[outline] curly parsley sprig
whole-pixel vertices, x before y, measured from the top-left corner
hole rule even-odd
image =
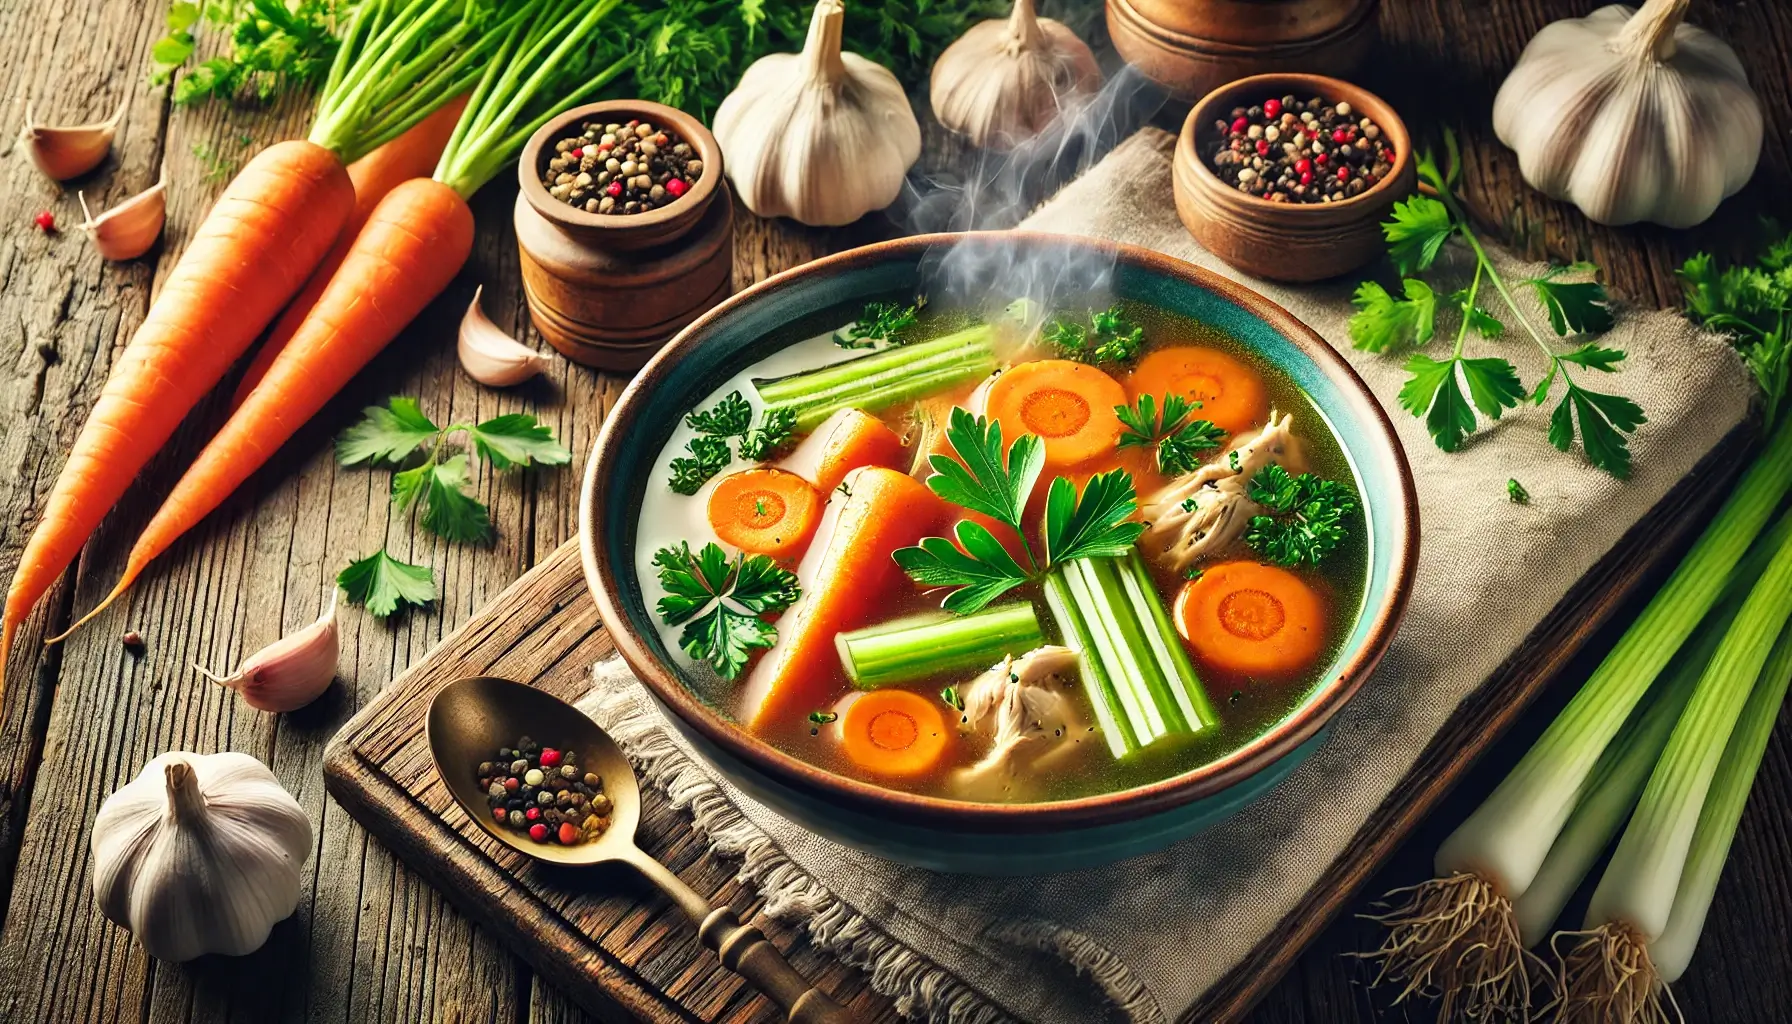
[[[1754,265],[1735,265],[1719,270],[1710,254],[1700,253],[1688,259],[1678,272],[1684,288],[1688,316],[1700,323],[1728,335],[1748,365],[1763,393],[1766,427],[1771,430],[1785,412],[1785,397],[1792,380],[1792,233],[1769,246]]]
[[[686,424],[699,433],[686,444],[687,455],[671,459],[668,485],[675,493],[692,496],[709,480],[733,463],[735,442],[741,457],[753,461],[765,461],[774,457],[789,441],[795,427],[795,416],[791,410],[770,410],[765,413],[757,427],[752,426],[752,408],[739,390],[725,396],[708,410],[692,410],[685,418]]]
[[[1251,518],[1245,534],[1246,543],[1269,561],[1285,566],[1317,565],[1343,542],[1348,533],[1346,522],[1358,509],[1356,496],[1342,484],[1307,473],[1293,475],[1279,465],[1270,464],[1256,473],[1247,488],[1250,499],[1264,508],[1265,513]]]
[[[653,561],[660,582],[667,592],[656,604],[656,611],[667,625],[683,625],[679,641],[681,648],[693,658],[708,663],[725,679],[737,678],[755,649],[771,647],[777,639],[777,628],[761,616],[786,610],[800,595],[798,578],[766,556],[737,554],[731,562],[722,547],[712,542],[694,554],[686,542],[656,550]]]
[[[926,302],[924,298],[908,306],[887,302],[871,302],[866,304],[859,318],[852,323],[835,331],[832,337],[835,345],[844,349],[871,349],[882,343],[888,346],[898,346],[908,343],[906,332],[918,323],[919,312]]]
[[[1440,166],[1430,151],[1418,155],[1418,177],[1438,194],[1436,199],[1421,194],[1394,205],[1392,218],[1382,225],[1392,263],[1402,279],[1399,297],[1375,281],[1365,281],[1356,292],[1349,332],[1355,347],[1375,353],[1407,345],[1424,345],[1435,336],[1440,308],[1460,317],[1454,344],[1447,360],[1415,352],[1405,364],[1410,377],[1398,396],[1403,407],[1423,419],[1439,448],[1453,452],[1479,427],[1481,417],[1492,422],[1526,399],[1541,407],[1561,380],[1561,397],[1550,417],[1548,439],[1558,450],[1569,451],[1577,437],[1590,464],[1620,478],[1628,476],[1631,460],[1627,436],[1647,419],[1631,399],[1590,389],[1575,378],[1578,370],[1614,373],[1624,353],[1588,342],[1559,353],[1518,305],[1512,289],[1495,268],[1452,190],[1459,178],[1461,162],[1453,133],[1445,133],[1447,166]],[[1598,269],[1578,262],[1517,283],[1530,289],[1544,308],[1553,334],[1563,338],[1604,333],[1614,324],[1606,290],[1597,281],[1573,279]],[[1485,281],[1546,359],[1546,369],[1535,389],[1526,389],[1513,362],[1501,357],[1468,357],[1464,352],[1470,330],[1490,341],[1505,334],[1505,324],[1478,302]],[[1429,271],[1452,236],[1461,238],[1475,255],[1475,272],[1468,288],[1442,296],[1416,275]]]
[[[1090,313],[1087,324],[1062,314],[1049,319],[1042,328],[1041,338],[1064,358],[1096,365],[1128,363],[1138,356],[1143,346],[1143,329],[1125,316],[1118,306],[1111,306],[1104,311]]]

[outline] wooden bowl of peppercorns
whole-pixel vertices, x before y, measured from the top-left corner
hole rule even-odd
[[[1312,282],[1350,273],[1374,261],[1386,247],[1380,227],[1395,202],[1411,194],[1417,181],[1410,134],[1394,110],[1373,93],[1333,77],[1301,74],[1269,74],[1244,78],[1214,90],[1195,105],[1184,125],[1173,160],[1174,197],[1180,218],[1199,244],[1234,267],[1260,278],[1286,282]]]

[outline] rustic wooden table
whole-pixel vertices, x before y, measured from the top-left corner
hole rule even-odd
[[[478,196],[479,247],[458,284],[216,516],[176,547],[121,605],[62,647],[39,646],[116,578],[127,544],[224,411],[217,399],[200,408],[118,508],[19,638],[0,723],[0,1020],[577,1021],[583,1014],[354,825],[323,793],[318,759],[330,735],[383,685],[574,533],[575,480],[603,415],[624,382],[562,363],[546,378],[510,392],[482,390],[457,371],[450,338],[474,283],[485,283],[487,311],[524,336],[506,185]],[[232,167],[265,142],[302,130],[308,111],[296,100],[266,111],[174,108],[143,74],[149,47],[161,33],[161,0],[0,0],[0,94],[12,124],[28,99],[50,121],[94,120],[127,101],[113,160],[77,186],[104,205],[150,185],[164,166],[170,182],[169,228],[163,245],[142,261],[108,266],[78,235],[75,197],[43,182],[15,145],[0,170],[0,356],[10,368],[0,386],[0,573],[7,576],[83,418],[184,240]],[[1625,299],[1649,306],[1676,302],[1672,268],[1695,248],[1748,252],[1761,215],[1792,213],[1792,9],[1774,0],[1695,5],[1694,18],[1734,43],[1767,107],[1769,128],[1760,172],[1710,223],[1692,232],[1602,229],[1522,188],[1512,156],[1492,141],[1487,112],[1500,78],[1536,28],[1590,5],[1562,0],[1384,0],[1382,49],[1362,80],[1396,102],[1415,129],[1453,124],[1466,140],[1468,196],[1484,224],[1538,256],[1596,259]],[[298,912],[259,955],[178,966],[152,962],[97,911],[89,893],[88,833],[96,805],[158,751],[246,750],[267,762],[308,811],[319,838]],[[394,393],[417,395],[429,413],[462,419],[526,410],[543,417],[576,453],[570,469],[479,480],[500,531],[491,548],[448,545],[414,532],[389,506],[383,475],[336,466],[327,443],[364,405]],[[1783,728],[1770,749],[1696,962],[1679,995],[1696,1020],[1768,1022],[1792,1015],[1792,754]],[[436,568],[445,597],[429,611],[378,623],[357,612],[344,615],[341,681],[321,704],[289,716],[264,716],[192,673],[192,663],[221,668],[316,616],[339,567],[381,546]],[[1391,1012],[1341,952],[1361,948],[1373,935],[1347,914],[1329,928],[1254,1014],[1259,1021],[1356,1021]],[[1609,628],[1365,889],[1366,895],[1424,877],[1437,841],[1503,773],[1613,638]],[[734,271],[741,284],[890,229],[873,223],[823,233],[742,217]],[[693,852],[684,869],[721,876],[728,866]],[[761,1003],[727,1009],[727,1021],[768,1020]],[[143,633],[149,650],[133,657],[118,642],[126,628]],[[64,230],[41,233],[31,217],[51,209]],[[802,944],[791,928],[766,924],[781,944]]]

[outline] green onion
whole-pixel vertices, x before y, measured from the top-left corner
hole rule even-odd
[[[836,636],[836,642],[843,666],[854,685],[864,690],[972,668],[985,669],[1009,655],[1019,655],[1039,647],[1043,638],[1032,604],[1024,602],[991,608],[964,616],[935,613],[895,621]]]
[[[871,354],[783,378],[753,382],[768,413],[788,410],[795,418],[795,429],[799,434],[813,430],[837,410],[850,407],[875,412],[993,372],[997,365],[994,353],[994,328],[982,324],[917,344],[887,348]]]
[[[1045,579],[1046,601],[1068,645],[1079,654],[1079,665],[1090,701],[1114,757],[1124,757],[1168,736],[1194,734],[1219,721],[1137,551],[1122,558],[1089,558],[1072,560],[1050,570]]]

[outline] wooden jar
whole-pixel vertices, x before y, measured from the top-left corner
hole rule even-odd
[[[1199,244],[1232,266],[1257,277],[1284,282],[1311,282],[1341,275],[1368,265],[1386,251],[1380,223],[1389,217],[1392,204],[1412,194],[1417,182],[1411,135],[1394,110],[1375,94],[1340,80],[1316,75],[1277,74],[1248,77],[1214,90],[1195,105],[1184,124],[1173,158],[1173,192],[1179,217]],[[1215,143],[1216,120],[1229,118],[1232,108],[1287,94],[1346,102],[1381,128],[1386,141],[1395,151],[1390,173],[1360,194],[1330,204],[1273,203],[1230,186],[1213,171],[1207,159]]]
[[[1284,70],[1347,76],[1361,64],[1375,40],[1378,0],[1106,0],[1106,22],[1117,52],[1181,101],[1192,102],[1226,82],[1250,75]]]
[[[519,163],[519,190],[514,215],[526,299],[535,328],[566,358],[604,370],[631,371],[640,367],[685,325],[732,293],[732,200],[724,179],[720,146],[699,121],[673,108],[641,100],[617,100],[574,107],[543,125],[527,144]],[[540,180],[554,154],[553,145],[572,125],[585,121],[625,122],[634,118],[665,128],[695,148],[704,168],[686,195],[658,209],[635,215],[593,214],[552,197]]]

